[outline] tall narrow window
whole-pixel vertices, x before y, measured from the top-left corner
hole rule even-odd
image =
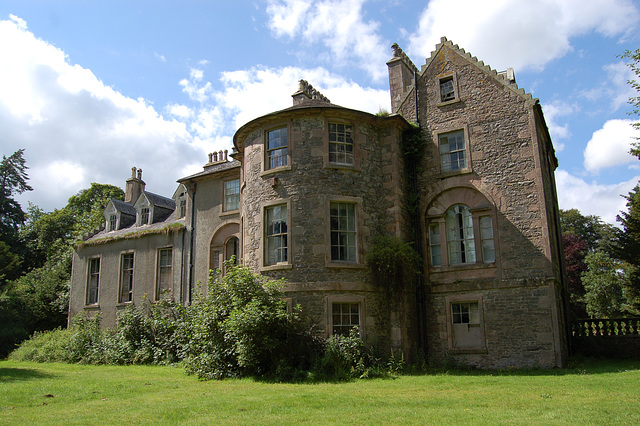
[[[432,266],[442,266],[441,236],[440,238],[440,226],[438,223],[434,223],[429,226],[429,244],[430,248],[431,262]]]
[[[235,180],[224,181],[224,200],[223,211],[233,211],[239,209],[239,200],[240,190],[239,179],[233,179]]]
[[[461,170],[467,168],[466,147],[463,130],[455,131],[439,135],[439,147],[442,172],[449,172]]]
[[[158,250],[158,260],[157,283],[157,297],[158,299],[166,297],[170,297],[169,292],[173,286],[172,259],[172,248],[163,248]]]
[[[473,222],[472,215],[469,209],[466,205],[459,204],[451,207],[446,214],[447,243],[448,247],[449,264],[468,264],[476,262],[474,234],[473,231]]]
[[[284,203],[283,205],[272,206],[265,209],[265,264],[270,265],[287,262],[288,258],[287,219],[287,207]]]
[[[288,165],[287,164],[287,154],[288,156],[287,148],[288,144],[287,131],[287,127],[272,130],[267,132],[267,139],[266,143],[267,147],[266,152],[266,169],[271,169]]]
[[[351,302],[341,303],[334,302],[332,305],[332,334],[339,335],[348,335],[353,327],[361,327],[360,322],[360,304]]]
[[[491,216],[484,216],[480,218],[480,225],[481,235],[482,249],[483,263],[495,263],[495,251],[493,231],[492,220]]]
[[[337,123],[329,123],[329,160],[331,163],[342,164],[353,164],[354,162],[353,149],[354,145],[352,133],[354,128],[350,125]]]
[[[355,204],[351,203],[337,202],[330,202],[330,220],[331,260],[336,261],[340,261],[357,262],[357,239],[355,209]]]
[[[89,305],[98,303],[99,276],[100,276],[100,258],[94,258],[89,260],[89,269],[86,298],[87,296],[86,304]]]
[[[117,229],[117,215],[115,214],[111,214],[109,217],[109,231],[113,231]]]
[[[446,102],[455,99],[455,94],[454,81],[452,76],[451,76],[440,79],[440,94],[441,102]]]
[[[239,247],[239,239],[235,236],[228,239],[225,245],[225,259],[226,261],[234,259],[233,265],[238,265]]]
[[[142,208],[141,211],[141,225],[145,225],[149,223],[149,208]]]
[[[180,212],[179,210],[180,216],[181,218],[185,216],[186,214],[186,199],[181,199],[179,203]]]
[[[128,253],[121,256],[120,290],[119,301],[120,303],[131,302],[133,299],[133,281],[134,261],[134,257],[133,253]]]

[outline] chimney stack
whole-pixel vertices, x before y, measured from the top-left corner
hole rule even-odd
[[[132,167],[132,173],[131,177],[126,181],[125,202],[132,204],[136,202],[138,198],[145,189],[146,184],[142,179],[142,169],[137,169],[136,167]]]

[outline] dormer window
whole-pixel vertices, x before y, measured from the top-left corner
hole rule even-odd
[[[142,208],[141,211],[141,225],[144,225],[149,223],[149,208]]]
[[[117,215],[115,214],[111,214],[109,217],[109,223],[108,230],[111,231],[115,231],[117,228]]]
[[[181,218],[186,216],[186,199],[181,199],[179,203],[179,213]]]

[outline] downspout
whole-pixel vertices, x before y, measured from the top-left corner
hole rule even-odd
[[[193,296],[193,281],[194,259],[194,250],[195,232],[196,210],[195,205],[197,184],[191,181],[192,191],[191,214],[190,233],[189,263],[188,296],[188,304],[191,305]]]
[[[418,319],[419,346],[426,358],[428,353],[426,329],[426,311],[425,288],[424,281],[426,277],[419,275],[416,279],[416,295]],[[416,202],[415,211],[413,212],[415,249],[421,259],[424,259],[422,240],[421,221],[419,207],[418,192],[417,166],[414,160],[411,171],[412,185],[411,189],[416,198]],[[419,119],[418,88],[418,75],[414,68],[414,96],[415,118],[416,123],[421,132],[422,131]]]

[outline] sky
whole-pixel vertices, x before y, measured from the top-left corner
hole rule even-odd
[[[231,150],[233,133],[250,119],[291,106],[298,79],[305,79],[336,104],[373,113],[390,109],[386,61],[392,57],[391,45],[397,42],[419,68],[443,35],[498,71],[513,67],[518,85],[540,100],[559,160],[556,178],[560,209],[574,208],[614,224],[619,211],[626,210],[624,197],[640,181],[640,161],[628,153],[632,139],[640,134],[629,125],[639,118],[629,115],[628,97],[637,95],[626,81],[636,78],[618,55],[640,47],[640,2],[633,0],[447,0],[413,1],[391,0],[342,0],[166,1],[0,0],[0,154],[7,156],[23,148],[32,190],[17,197],[24,209],[31,202],[48,212],[65,206],[69,197],[96,182],[123,186],[133,167],[141,168],[148,191],[171,197],[177,186],[176,179],[201,171],[210,151]]]

